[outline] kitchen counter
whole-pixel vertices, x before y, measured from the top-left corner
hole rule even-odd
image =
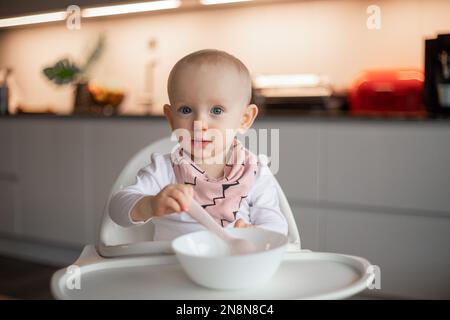
[[[384,116],[380,115],[368,116],[355,116],[346,111],[313,111],[312,112],[291,110],[269,111],[260,110],[256,121],[284,120],[319,121],[327,121],[331,120],[342,121],[371,121],[404,122],[439,122],[444,121],[446,122],[450,120],[450,115],[446,115],[428,114],[422,117],[412,116]],[[122,115],[106,116],[90,114],[83,115],[73,114],[64,115],[40,113],[23,113],[14,115],[1,116],[0,119],[58,119],[67,120],[76,119],[115,120],[159,120],[166,118],[162,115]]]

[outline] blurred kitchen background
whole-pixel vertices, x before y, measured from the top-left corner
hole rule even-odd
[[[363,296],[381,298],[450,298],[450,74],[450,0],[391,0],[369,1],[362,0],[236,1],[232,3],[208,3],[197,0],[152,1],[167,8],[153,11],[122,13],[130,8],[104,8],[125,3],[111,0],[45,1],[0,2],[0,296],[16,298],[50,298],[46,285],[52,272],[75,261],[84,245],[95,242],[104,205],[115,179],[129,158],[146,145],[171,134],[161,111],[167,100],[166,81],[171,68],[183,55],[205,48],[222,49],[238,57],[247,65],[253,77],[253,100],[261,109],[255,125],[257,129],[280,129],[279,159],[280,169],[276,176],[287,196],[299,226],[303,247],[316,251],[338,252],[363,256],[381,268],[381,290],[367,290]],[[152,7],[140,4],[134,11]],[[81,8],[79,22],[76,9]]]

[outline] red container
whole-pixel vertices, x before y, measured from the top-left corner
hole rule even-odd
[[[424,116],[426,113],[423,99],[424,77],[423,72],[413,69],[401,69],[397,70],[381,70],[367,71],[363,73],[355,80],[350,89],[350,110],[353,115],[383,115],[388,116],[393,115],[416,116]]]

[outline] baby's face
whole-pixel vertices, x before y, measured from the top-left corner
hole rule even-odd
[[[190,139],[183,139],[179,142],[186,150],[190,150],[191,155],[198,160],[204,160],[213,158],[217,161],[221,159],[230,146],[233,138],[238,130],[245,130],[248,123],[248,88],[245,87],[246,83],[243,76],[229,66],[221,65],[202,64],[184,66],[178,71],[173,83],[170,106],[166,105],[164,110],[173,130],[184,129],[190,133]]]

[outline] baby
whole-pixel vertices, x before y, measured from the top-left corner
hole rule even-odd
[[[164,105],[164,113],[173,132],[178,139],[178,146],[171,152],[166,154],[154,153],[150,164],[138,171],[136,183],[121,190],[112,197],[109,206],[109,213],[113,221],[124,227],[146,223],[151,220],[155,226],[154,240],[171,240],[183,234],[204,229],[201,225],[191,218],[187,212],[192,198],[196,201],[224,228],[233,228],[259,227],[287,234],[287,223],[279,207],[277,189],[273,175],[262,157],[258,157],[245,148],[236,137],[237,132],[243,134],[250,128],[258,113],[258,107],[251,103],[251,80],[249,72],[245,65],[238,59],[226,52],[208,49],[189,54],[176,63],[170,73],[168,81],[168,93],[170,105]]]

